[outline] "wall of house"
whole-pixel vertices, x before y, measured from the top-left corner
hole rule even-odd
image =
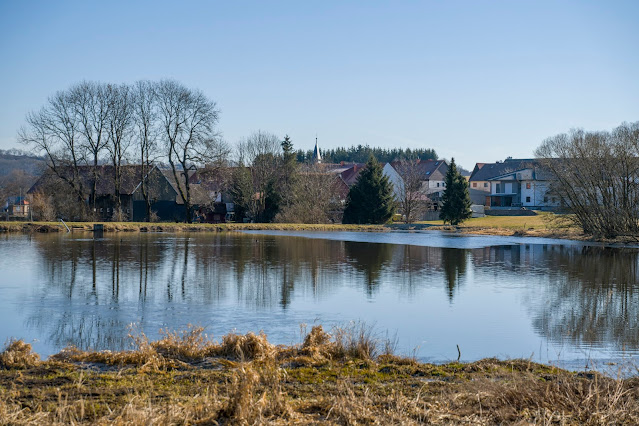
[[[436,176],[432,176],[436,179],[431,178],[423,183],[422,190],[425,192],[431,197],[441,197],[445,189],[445,182],[442,180],[438,180]]]
[[[489,196],[491,191],[490,188],[490,182],[486,181],[473,181],[469,183],[469,192],[472,204],[484,205],[486,202],[486,196]]]
[[[526,180],[521,182],[522,191],[521,198],[523,206],[530,207],[558,207],[560,204],[558,199],[559,198],[547,195],[549,187],[549,182],[543,181]]]
[[[507,181],[501,180],[503,181],[491,181],[491,194],[518,194],[518,182],[514,181]],[[497,189],[499,184],[499,190]]]
[[[383,174],[387,176],[389,180],[393,185],[394,196],[397,201],[401,200],[402,196],[403,180],[397,171],[392,167],[390,163],[386,163],[383,168]]]
[[[152,169],[147,179],[149,197],[154,200],[159,201],[176,201],[177,194],[175,190],[158,169]],[[140,187],[134,192],[133,197],[135,201],[143,201],[144,198]]]

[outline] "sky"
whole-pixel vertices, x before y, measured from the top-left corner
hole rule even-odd
[[[639,121],[639,1],[470,0],[377,2],[309,1],[134,1],[58,1],[0,0],[0,149],[21,148],[16,135],[28,112],[42,107],[49,96],[83,80],[120,83],[171,78],[204,92],[222,110],[218,129],[230,145],[258,130],[290,136],[296,148],[313,149],[316,135],[321,149],[361,145],[395,148],[434,148],[441,159],[454,157],[459,165],[471,169],[478,162],[493,162],[507,157],[530,158],[543,139],[576,128],[591,130],[611,129],[623,122]]]

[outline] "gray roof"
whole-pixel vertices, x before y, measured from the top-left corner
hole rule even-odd
[[[538,161],[533,159],[508,159],[503,162],[491,163],[477,163],[470,177],[469,181],[486,181],[492,178],[516,171],[539,166]]]
[[[506,175],[515,172],[526,169],[533,169],[535,180],[553,180],[552,172],[546,167],[544,167],[539,159],[508,159],[503,162],[493,163],[477,163],[473,171],[469,181],[486,181]],[[547,159],[543,161],[558,161],[555,159]]]

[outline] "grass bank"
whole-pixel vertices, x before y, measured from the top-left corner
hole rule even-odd
[[[639,379],[613,379],[597,373],[575,373],[523,360],[502,361],[487,359],[472,363],[426,364],[391,355],[366,327],[333,330],[330,335],[317,325],[297,346],[273,346],[263,334],[227,335],[218,343],[210,341],[196,328],[180,333],[166,333],[163,339],[151,343],[143,336],[135,337],[136,349],[125,352],[86,352],[70,348],[42,362],[23,341],[13,341],[0,356],[0,419],[7,424],[259,424],[263,423],[282,424],[447,424],[454,423],[477,424],[637,424],[639,420]]]
[[[449,230],[463,233],[481,235],[524,236],[569,239],[586,241],[593,240],[592,236],[584,234],[581,229],[573,225],[563,216],[545,212],[540,212],[534,216],[487,216],[479,218],[472,218],[455,227],[444,225],[442,220],[421,222],[417,225],[427,226],[432,230]]]
[[[568,222],[565,216],[542,212],[535,216],[490,216],[470,219],[458,226],[444,225],[442,220],[420,222],[408,225],[397,223],[386,225],[307,224],[267,223],[248,223],[204,224],[128,222],[66,222],[73,231],[92,231],[94,223],[102,223],[105,232],[215,232],[253,230],[316,231],[337,231],[382,232],[396,230],[439,230],[477,235],[522,236],[553,238],[624,244],[637,244],[639,239],[633,236],[616,238],[612,240],[598,239],[584,233],[578,228]],[[0,232],[26,233],[45,232],[66,232],[66,228],[59,222],[0,222]]]
[[[67,226],[74,231],[92,231],[94,224],[102,224],[105,232],[216,232],[250,230],[277,230],[300,231],[352,231],[375,232],[389,231],[382,225],[356,225],[334,224],[290,224],[268,223],[235,223],[213,224],[196,223],[192,224],[180,223],[114,222],[67,222]],[[66,232],[64,225],[59,222],[0,222],[0,232],[30,233],[35,232]]]

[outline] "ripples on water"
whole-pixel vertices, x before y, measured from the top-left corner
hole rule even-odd
[[[70,344],[83,348],[120,349],[128,347],[127,324],[135,323],[154,339],[160,328],[183,329],[190,323],[206,326],[207,332],[217,337],[235,329],[240,332],[264,330],[274,343],[300,343],[299,325],[319,323],[328,326],[361,320],[374,325],[381,335],[397,333],[400,352],[436,362],[457,359],[456,344],[461,345],[462,359],[473,360],[492,356],[529,358],[545,362],[558,360],[577,369],[589,360],[601,363],[635,356],[639,349],[637,250],[528,238],[453,236],[443,233],[307,233],[258,232],[241,234],[126,234],[94,240],[89,234],[5,235],[0,241],[0,338],[35,339],[35,349],[46,356]]]

